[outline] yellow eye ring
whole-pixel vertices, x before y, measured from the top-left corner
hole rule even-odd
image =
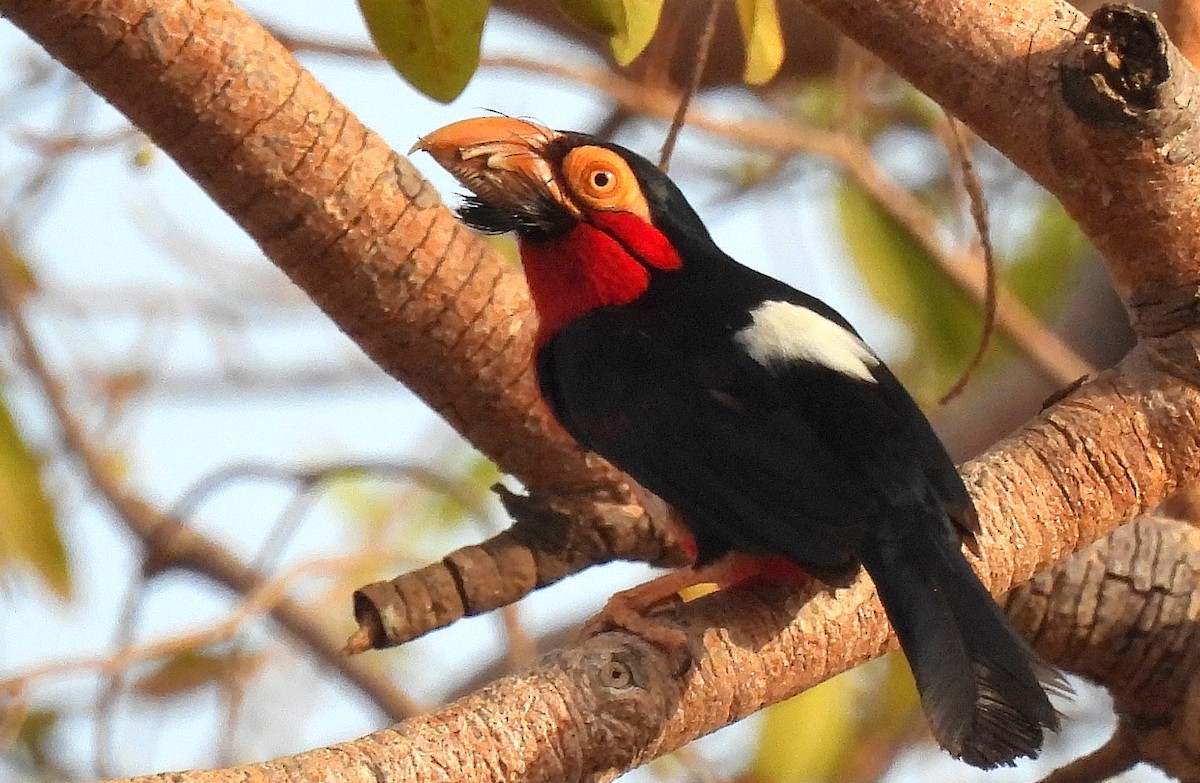
[[[582,207],[593,210],[624,211],[633,213],[649,221],[649,209],[636,177],[625,160],[617,153],[610,149],[585,144],[569,151],[563,160],[562,169],[567,188]]]

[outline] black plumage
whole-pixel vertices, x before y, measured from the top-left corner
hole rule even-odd
[[[737,263],[718,248],[677,189],[645,161],[635,166],[656,223],[685,259],[680,271],[654,271],[648,290],[632,303],[594,310],[562,328],[538,353],[537,368],[543,395],[565,428],[586,447],[604,456],[676,508],[696,539],[701,563],[716,559],[730,550],[782,554],[825,581],[841,585],[863,564],[871,575],[915,675],[932,730],[945,749],[975,766],[990,767],[1039,751],[1044,728],[1058,729],[1059,720],[1042,687],[1063,688],[1057,674],[1014,632],[961,553],[957,534],[971,536],[978,528],[976,513],[956,468],[917,405],[881,361],[870,367],[872,382],[801,360],[761,365],[734,337],[751,323],[751,312],[766,301],[783,301],[808,309],[854,334],[849,323],[823,302]]]
[[[958,543],[978,531],[976,512],[955,467],[916,403],[837,312],[807,294],[739,264],[719,249],[676,185],[649,162],[627,149],[580,134],[554,131],[526,120],[493,117],[459,122],[428,135],[418,143],[477,193],[464,207],[464,219],[484,231],[516,230],[541,320],[536,368],[543,396],[563,426],[586,447],[606,457],[675,508],[696,539],[699,563],[713,562],[732,550],[782,555],[828,583],[843,584],[863,566],[872,577],[917,681],[925,713],[940,745],[975,766],[991,767],[1039,753],[1045,729],[1058,729],[1059,719],[1047,696],[1063,682],[1014,631],[967,563]]]

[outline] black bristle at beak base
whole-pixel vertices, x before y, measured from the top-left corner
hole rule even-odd
[[[488,234],[502,234],[515,231],[528,236],[547,238],[565,233],[574,225],[575,221],[565,211],[551,210],[537,210],[521,211],[496,206],[488,203],[473,195],[465,197],[457,212],[462,222],[472,229]]]
[[[473,196],[465,198],[457,213],[462,222],[474,230],[488,234],[502,234],[522,228],[527,222],[517,213],[490,205]]]

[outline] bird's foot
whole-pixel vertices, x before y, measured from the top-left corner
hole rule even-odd
[[[654,614],[682,602],[680,592],[699,585],[712,584],[719,590],[752,584],[757,581],[776,582],[805,582],[812,578],[784,557],[773,555],[756,555],[734,552],[713,562],[700,566],[690,566],[670,572],[651,581],[613,595],[598,614],[585,623],[582,632],[584,638],[609,630],[622,629],[641,637],[666,652],[681,675],[693,663],[693,656],[687,635],[681,630],[655,618]]]
[[[658,619],[653,615],[680,602],[679,591],[698,583],[691,568],[684,568],[664,575],[641,585],[617,593],[610,598],[600,612],[585,623],[581,633],[586,638],[610,630],[623,630],[643,638],[666,653],[678,675],[686,672],[694,662],[689,640],[685,632]]]

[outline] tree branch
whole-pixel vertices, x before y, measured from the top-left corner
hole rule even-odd
[[[888,624],[868,579],[862,578],[833,594],[816,587],[799,591],[776,585],[712,594],[661,616],[686,633],[698,662],[686,676],[675,676],[666,654],[639,638],[621,633],[605,633],[550,655],[529,672],[505,678],[435,714],[419,717],[355,741],[262,764],[188,774],[188,783],[231,783],[248,779],[288,781],[357,779],[542,783],[605,780],[886,651],[891,643]],[[972,558],[978,572],[994,592],[1002,592],[1079,546],[1151,507],[1200,470],[1200,390],[1154,368],[1138,350],[1116,370],[1104,372],[963,470],[982,519],[981,559]],[[141,783],[164,783],[178,778],[164,775],[136,779]]]
[[[0,0],[0,7],[151,132],[375,358],[428,394],[465,433],[490,447],[500,462],[563,492],[626,498],[609,470],[586,459],[546,426],[544,412],[526,415],[535,393],[527,379],[527,331],[511,325],[525,307],[520,286],[476,250],[404,162],[386,151],[248,20],[222,3],[194,1],[186,24],[147,3]],[[504,679],[435,715],[420,717],[354,742],[266,764],[188,776],[193,781],[260,779],[603,780],[882,652],[889,643],[886,619],[865,577],[835,595],[773,587],[711,595],[664,616],[689,636],[698,662],[686,678],[674,677],[662,653],[636,638],[610,632],[553,655],[529,673]],[[1106,254],[1121,290],[1135,309],[1195,287],[1197,258],[1195,171],[1169,154],[1191,130],[1136,108],[1131,127],[1087,127],[1062,97],[1061,63],[1073,53],[1083,68],[1107,65],[1109,57],[1089,57],[1119,40],[1076,38],[1083,21],[1069,6],[1032,0],[882,3],[869,0],[813,0],[816,6],[893,64],[1055,192]],[[1196,385],[1200,339],[1186,318],[1142,319],[1143,343],[1115,370],[1100,374],[963,471],[985,526],[977,569],[993,591],[1004,591],[1200,477],[1200,397]],[[418,356],[399,354],[417,344]],[[1173,93],[1156,87],[1150,98]]]
[[[128,489],[93,444],[80,421],[73,414],[64,393],[47,364],[25,320],[18,291],[7,268],[0,266],[0,310],[13,333],[23,360],[49,404],[58,427],[72,455],[79,459],[92,485],[144,547],[147,572],[179,567],[200,574],[245,597],[263,590],[269,581],[261,572],[242,563],[235,554],[170,515],[164,514]],[[300,603],[281,596],[270,608],[270,616],[328,666],[352,682],[383,712],[394,720],[420,711],[414,702],[383,674],[369,666],[342,656],[324,625]]]
[[[1195,120],[1197,74],[1144,13],[1138,21],[1105,5],[1090,22],[1072,6],[1058,0],[1009,0],[1001,8],[987,0],[916,0],[910,3],[881,5],[871,0],[807,0],[807,4],[884,60],[1053,193],[1104,256],[1119,294],[1133,313],[1132,321],[1139,334],[1161,334],[1160,310],[1178,308],[1163,297],[1188,292],[1193,300],[1200,285],[1200,166],[1195,165],[1200,131]],[[1104,111],[1084,117],[1077,113],[1089,83],[1111,95],[1111,112],[1121,114],[1123,122],[1106,121]],[[1111,78],[1130,71],[1148,75],[1145,82],[1112,83]]]
[[[1200,734],[1196,730],[1200,706],[1200,531],[1181,521],[1143,516],[1048,572],[1042,573],[1010,594],[1007,610],[1016,627],[1057,663],[1081,675],[1107,684],[1120,722],[1110,742],[1095,753],[1076,760],[1042,782],[1061,783],[1105,780],[1139,761],[1150,762],[1178,780],[1200,780]]]
[[[553,420],[537,393],[529,361],[533,341],[527,290],[520,274],[458,223],[422,176],[328,93],[264,29],[226,0],[199,0],[167,6],[155,0],[0,0],[0,10],[123,112],[186,170],[375,362],[410,387],[468,439],[529,489],[545,513],[561,518],[574,545],[569,559],[526,552],[496,560],[491,556],[542,538],[519,525],[508,537],[463,550],[432,566],[442,584],[462,585],[461,563],[484,565],[474,571],[492,580],[455,596],[468,615],[488,611],[588,565],[620,557],[670,564],[682,562],[675,525],[643,513],[623,476],[602,459],[584,452]],[[529,575],[529,562],[553,566]]]

